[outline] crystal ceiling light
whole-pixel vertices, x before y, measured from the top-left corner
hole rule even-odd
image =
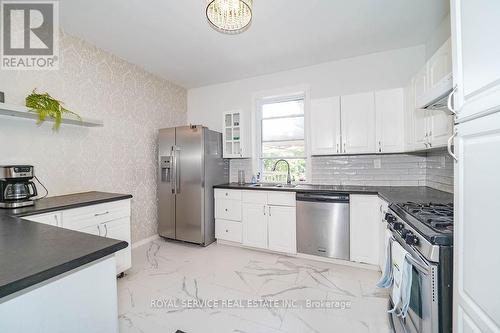
[[[206,15],[211,26],[218,31],[227,34],[236,34],[245,31],[250,25],[252,18],[252,0],[207,0]]]

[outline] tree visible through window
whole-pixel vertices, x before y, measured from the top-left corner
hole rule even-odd
[[[287,172],[286,163],[280,161],[275,172],[273,168],[278,160],[283,159],[287,161],[290,165],[291,176],[293,181],[305,181],[306,169],[306,156],[304,136],[304,98],[291,100],[266,102],[262,103],[261,112],[261,154],[260,158],[263,181],[270,182],[286,182]]]

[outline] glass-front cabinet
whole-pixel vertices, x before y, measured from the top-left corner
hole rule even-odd
[[[247,158],[251,157],[250,149],[250,140],[248,136],[250,135],[248,118],[246,116],[243,112],[238,110],[236,111],[225,112],[223,115],[223,140],[224,150],[223,154],[224,158]]]

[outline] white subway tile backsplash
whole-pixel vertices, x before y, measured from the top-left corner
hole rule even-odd
[[[429,153],[407,154],[375,155],[329,156],[316,156],[311,158],[311,178],[307,182],[314,184],[337,185],[384,186],[427,186],[453,193],[453,161],[447,154],[445,150],[438,150]],[[232,159],[231,164],[231,181],[236,182],[239,169],[245,170],[246,180],[250,181],[253,172],[251,159]],[[375,160],[380,160],[380,168],[376,167]]]

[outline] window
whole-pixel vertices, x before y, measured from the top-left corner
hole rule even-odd
[[[280,162],[277,166],[276,171],[272,170],[278,160],[283,159],[289,162],[292,181],[306,181],[306,155],[304,135],[304,97],[296,97],[277,100],[262,100],[260,104],[260,133],[261,140],[260,144],[259,165],[263,182],[286,182],[287,176],[287,170],[286,163]]]

